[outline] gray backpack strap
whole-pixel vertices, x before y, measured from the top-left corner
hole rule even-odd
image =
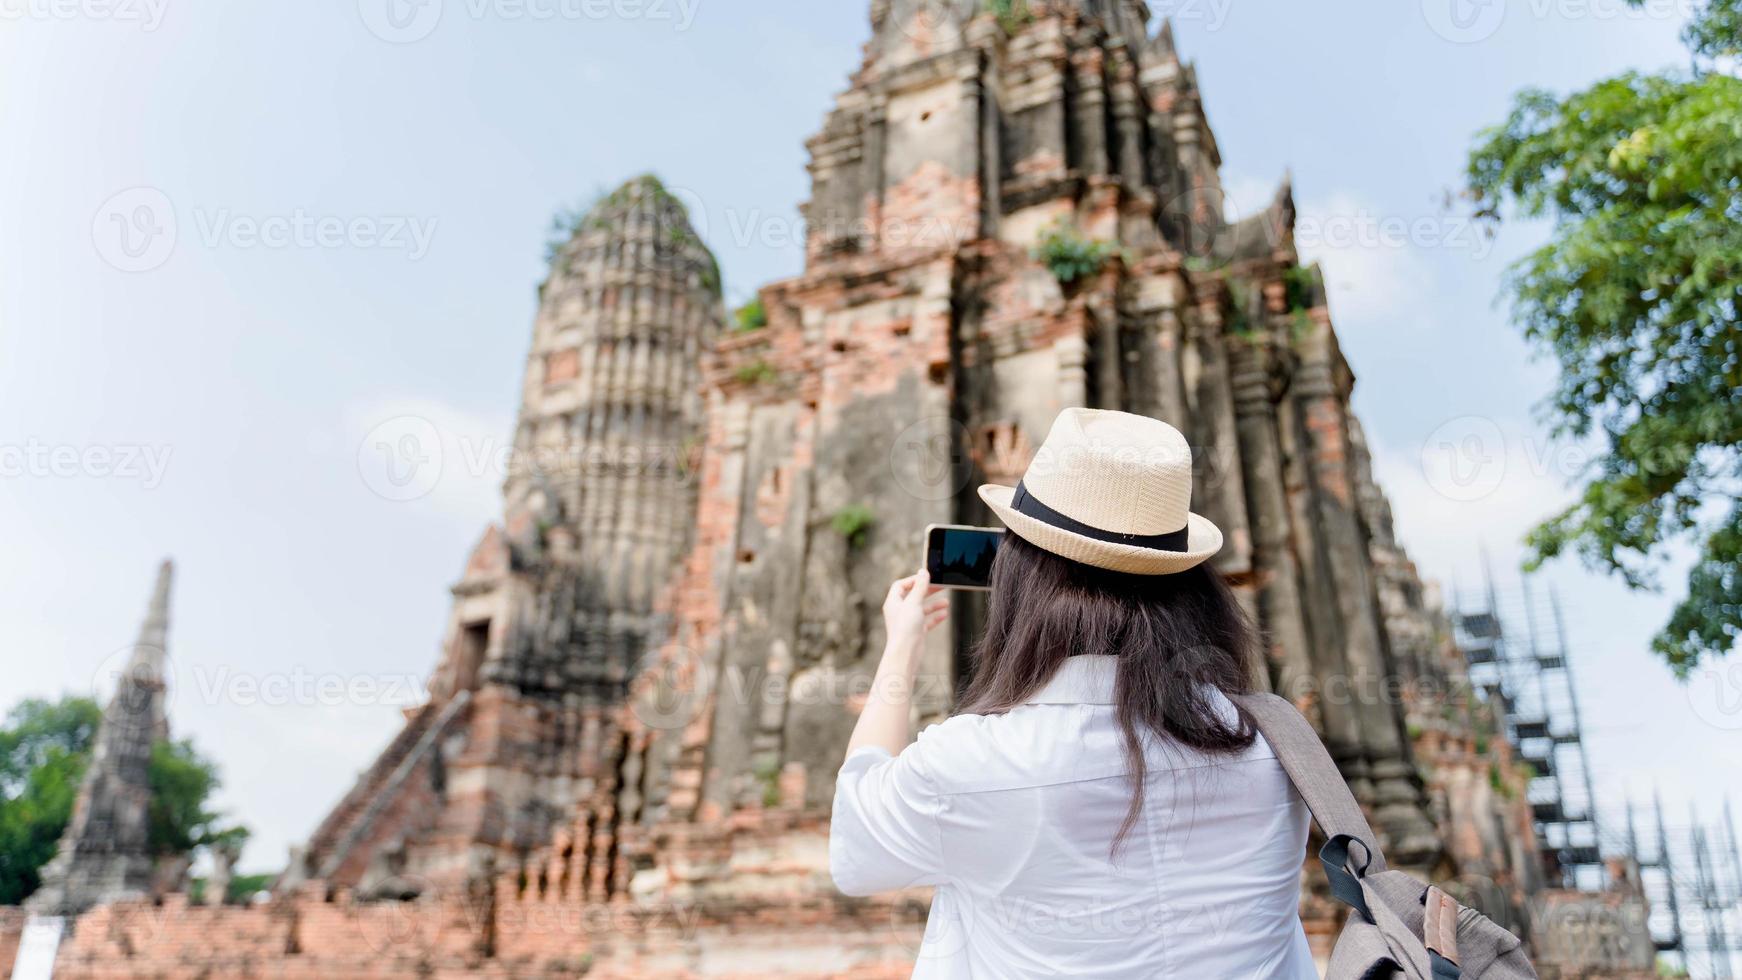
[[[1376,835],[1312,726],[1291,703],[1273,694],[1249,694],[1232,698],[1250,717],[1271,747],[1329,843],[1325,856],[1328,869],[1335,857],[1337,839],[1344,836],[1354,838],[1368,850],[1361,874],[1375,874],[1387,870]],[[1341,848],[1346,856],[1347,843]]]

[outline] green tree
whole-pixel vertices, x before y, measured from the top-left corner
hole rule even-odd
[[[1742,198],[1742,81],[1719,67],[1742,50],[1742,0],[1707,0],[1684,34],[1694,63],[1688,70],[1623,74],[1563,98],[1538,89],[1520,92],[1506,121],[1481,135],[1468,163],[1468,188],[1481,216],[1499,222],[1503,213],[1552,221],[1550,241],[1512,266],[1505,287],[1525,336],[1559,363],[1560,381],[1545,406],[1557,436],[1601,440],[1576,503],[1533,529],[1527,540],[1532,568],[1561,553],[1575,554],[1590,566],[1619,576],[1632,588],[1656,588],[1668,544],[1688,540],[1699,550],[1681,601],[1653,642],[1654,650],[1684,676],[1705,657],[1725,655],[1742,633]]]
[[[153,746],[148,774],[151,792],[149,834],[149,843],[152,853],[159,856],[186,854],[218,840],[223,831],[216,825],[221,817],[207,808],[207,802],[220,783],[216,767],[200,755],[189,740],[159,741]]]
[[[70,820],[80,783],[86,769],[101,720],[101,709],[90,699],[67,697],[55,702],[28,699],[8,713],[0,730],[0,904],[16,904],[40,886],[40,868],[54,856],[60,838]],[[239,847],[248,834],[242,827],[222,827],[220,816],[210,809],[209,800],[220,784],[217,769],[188,740],[161,742],[154,746],[147,777],[152,790],[149,830],[150,851],[159,856],[188,854],[204,846]]]
[[[58,841],[70,817],[101,714],[96,704],[86,699],[68,698],[56,703],[27,699],[7,715],[4,728],[0,728],[0,904],[17,904],[40,885],[39,870],[54,855]]]

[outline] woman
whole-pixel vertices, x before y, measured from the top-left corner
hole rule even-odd
[[[1228,697],[1246,692],[1253,633],[1226,584],[1204,562],[1221,548],[1222,533],[1190,510],[1191,456],[1183,436],[1164,422],[1123,413],[1072,409],[1060,415],[1018,488],[984,486],[979,493],[1009,529],[993,566],[989,620],[961,712],[909,742],[909,699],[924,635],[947,616],[947,599],[933,597],[925,571],[893,583],[883,609],[889,640],[838,778],[831,835],[831,870],[838,887],[852,896],[922,885],[937,888],[914,977],[981,978],[1073,977],[1232,980],[1317,977],[1297,912],[1309,815],[1272,751]]]

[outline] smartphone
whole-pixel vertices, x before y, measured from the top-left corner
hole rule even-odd
[[[929,525],[925,532],[925,566],[929,572],[932,585],[946,588],[988,590],[992,563],[1004,533],[1003,529],[948,525]]]

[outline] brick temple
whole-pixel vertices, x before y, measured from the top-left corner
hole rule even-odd
[[[1195,504],[1228,535],[1217,561],[1269,640],[1254,675],[1308,712],[1381,832],[1393,864],[1464,885],[1494,915],[1523,930],[1518,911],[1545,885],[1521,768],[1469,687],[1446,621],[1400,545],[1349,400],[1355,379],[1340,349],[1318,270],[1300,265],[1287,180],[1263,213],[1226,218],[1216,146],[1193,72],[1141,0],[992,4],[875,0],[863,61],[811,140],[805,271],[759,290],[760,316],[728,317],[717,265],[678,201],[650,176],[628,181],[577,223],[540,289],[501,524],[485,529],[459,580],[430,696],[297,853],[268,905],[192,908],[183,896],[87,895],[59,957],[59,977],[902,977],[912,970],[927,894],[851,900],[832,889],[825,852],[832,781],[882,642],[878,605],[890,580],[915,568],[927,523],[991,523],[972,488],[981,482],[1013,482],[1059,409],[1087,405],[1151,414],[1176,424],[1200,450]],[[916,726],[947,716],[981,609],[958,596],[954,633],[930,639]],[[1310,937],[1323,956],[1340,918],[1307,875],[1302,900]]]

